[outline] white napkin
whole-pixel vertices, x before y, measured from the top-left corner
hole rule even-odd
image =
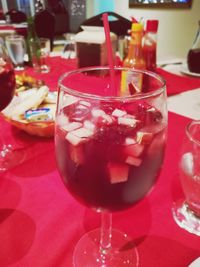
[[[198,258],[191,263],[188,267],[200,267],[200,257]]]

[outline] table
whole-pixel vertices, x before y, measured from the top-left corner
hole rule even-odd
[[[76,243],[84,233],[96,228],[100,225],[100,216],[77,203],[70,195],[62,183],[56,167],[54,151],[54,142],[52,138],[45,138],[33,137],[13,127],[0,118],[1,131],[7,132],[7,141],[14,142],[16,147],[21,148],[23,162],[11,170],[2,174],[0,180],[0,267],[71,267],[73,250]],[[138,248],[141,267],[186,267],[196,258],[200,255],[200,238],[178,227],[172,217],[171,208],[174,201],[183,196],[178,176],[178,159],[185,126],[191,119],[169,112],[168,139],[164,164],[159,178],[152,192],[134,207],[126,211],[113,214],[113,227],[125,232],[132,237]],[[52,74],[37,74],[36,76],[45,79],[51,88],[55,88],[57,79],[63,70],[68,70],[75,67],[74,62],[62,59],[52,58]],[[31,68],[26,71],[33,74]]]

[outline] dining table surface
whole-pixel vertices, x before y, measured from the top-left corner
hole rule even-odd
[[[0,135],[6,135],[5,142],[14,146],[13,156],[17,155],[18,159],[15,166],[7,171],[0,173],[0,267],[72,267],[74,247],[80,238],[87,232],[100,227],[100,214],[83,206],[72,197],[63,184],[56,167],[54,137],[45,137],[33,136],[15,127],[0,116]],[[192,118],[168,111],[168,136],[164,162],[158,179],[154,187],[148,195],[130,209],[120,212],[113,213],[113,227],[128,234],[135,244],[138,250],[140,267],[188,267],[190,263],[200,256],[200,236],[192,234],[179,227],[174,220],[172,214],[172,207],[176,201],[183,198],[183,194],[180,183],[178,170],[179,160],[179,155],[186,125]],[[26,67],[25,73],[39,79],[44,80],[51,90],[56,90],[59,77],[65,72],[76,68],[76,60],[63,58],[59,56],[49,57],[50,72],[43,74],[34,72],[31,67]],[[175,74],[159,67],[157,71],[166,81],[168,98],[189,91],[200,88],[200,78]]]

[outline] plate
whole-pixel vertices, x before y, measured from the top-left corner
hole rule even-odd
[[[50,92],[49,87],[44,84],[43,82],[25,74],[16,75],[16,92],[12,100],[8,106],[0,113],[2,117],[12,125],[26,132],[31,135],[34,135],[44,137],[54,137],[54,124],[56,108],[57,92]]]
[[[188,267],[199,267],[200,265],[200,258],[197,258],[196,260],[191,263]]]
[[[200,73],[198,73],[190,72],[187,66],[187,64],[183,64],[185,65],[182,65],[180,71],[184,74],[191,76],[198,77],[200,77]]]
[[[12,125],[26,132],[31,135],[43,137],[53,137],[54,135],[54,121],[47,122],[32,122],[20,121],[14,120],[2,114],[1,114],[5,120],[9,122]]]

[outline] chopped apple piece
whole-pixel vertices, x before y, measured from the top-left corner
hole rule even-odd
[[[84,163],[84,156],[83,149],[83,145],[79,144],[81,145],[73,146],[75,145],[70,145],[69,148],[70,158],[75,164],[80,165]]]
[[[107,167],[111,184],[121,183],[122,182],[126,182],[128,179],[129,170],[129,166],[126,164],[114,162],[109,162],[107,165]]]
[[[102,110],[100,109],[93,109],[92,112],[91,111],[93,117],[101,117],[107,114]]]
[[[92,136],[93,135],[93,131],[90,130],[83,127],[77,129],[73,131],[72,130],[72,134],[80,138],[87,138]]]
[[[87,101],[83,100],[82,99],[79,103],[85,106],[90,107],[91,105],[91,103]]]
[[[136,144],[128,145],[124,146],[124,153],[129,156],[138,157],[141,155],[144,149],[144,145],[138,143],[134,143]]]
[[[95,125],[91,122],[89,120],[85,120],[83,124],[85,128],[91,131],[94,131],[95,129]]]
[[[113,121],[112,116],[106,114],[102,116],[103,120],[104,120],[109,124],[111,124]]]
[[[117,117],[121,117],[127,114],[127,112],[116,108],[112,113],[113,116]]]
[[[66,125],[62,127],[65,131],[69,131],[67,132],[73,131],[81,127],[82,125],[82,123],[76,122],[71,122]]]
[[[130,165],[137,166],[141,166],[139,165],[143,162],[142,161],[141,159],[136,157],[129,156],[127,157],[125,162]]]
[[[69,141],[68,142],[75,146],[79,145],[80,144],[86,140],[86,138],[81,138],[73,134],[73,132],[69,132],[66,136],[65,138]]]
[[[139,131],[137,133],[137,142],[141,144],[149,144],[151,141],[153,137],[153,134],[151,133]]]
[[[69,122],[69,118],[64,114],[62,113],[58,115],[57,118],[58,123],[60,126],[64,126],[68,124]]]
[[[118,117],[118,124],[126,125],[131,127],[135,127],[138,121],[136,120],[134,116],[132,116],[128,115],[130,116]]]
[[[137,143],[136,139],[129,137],[128,136],[125,140],[125,145],[131,145]]]

